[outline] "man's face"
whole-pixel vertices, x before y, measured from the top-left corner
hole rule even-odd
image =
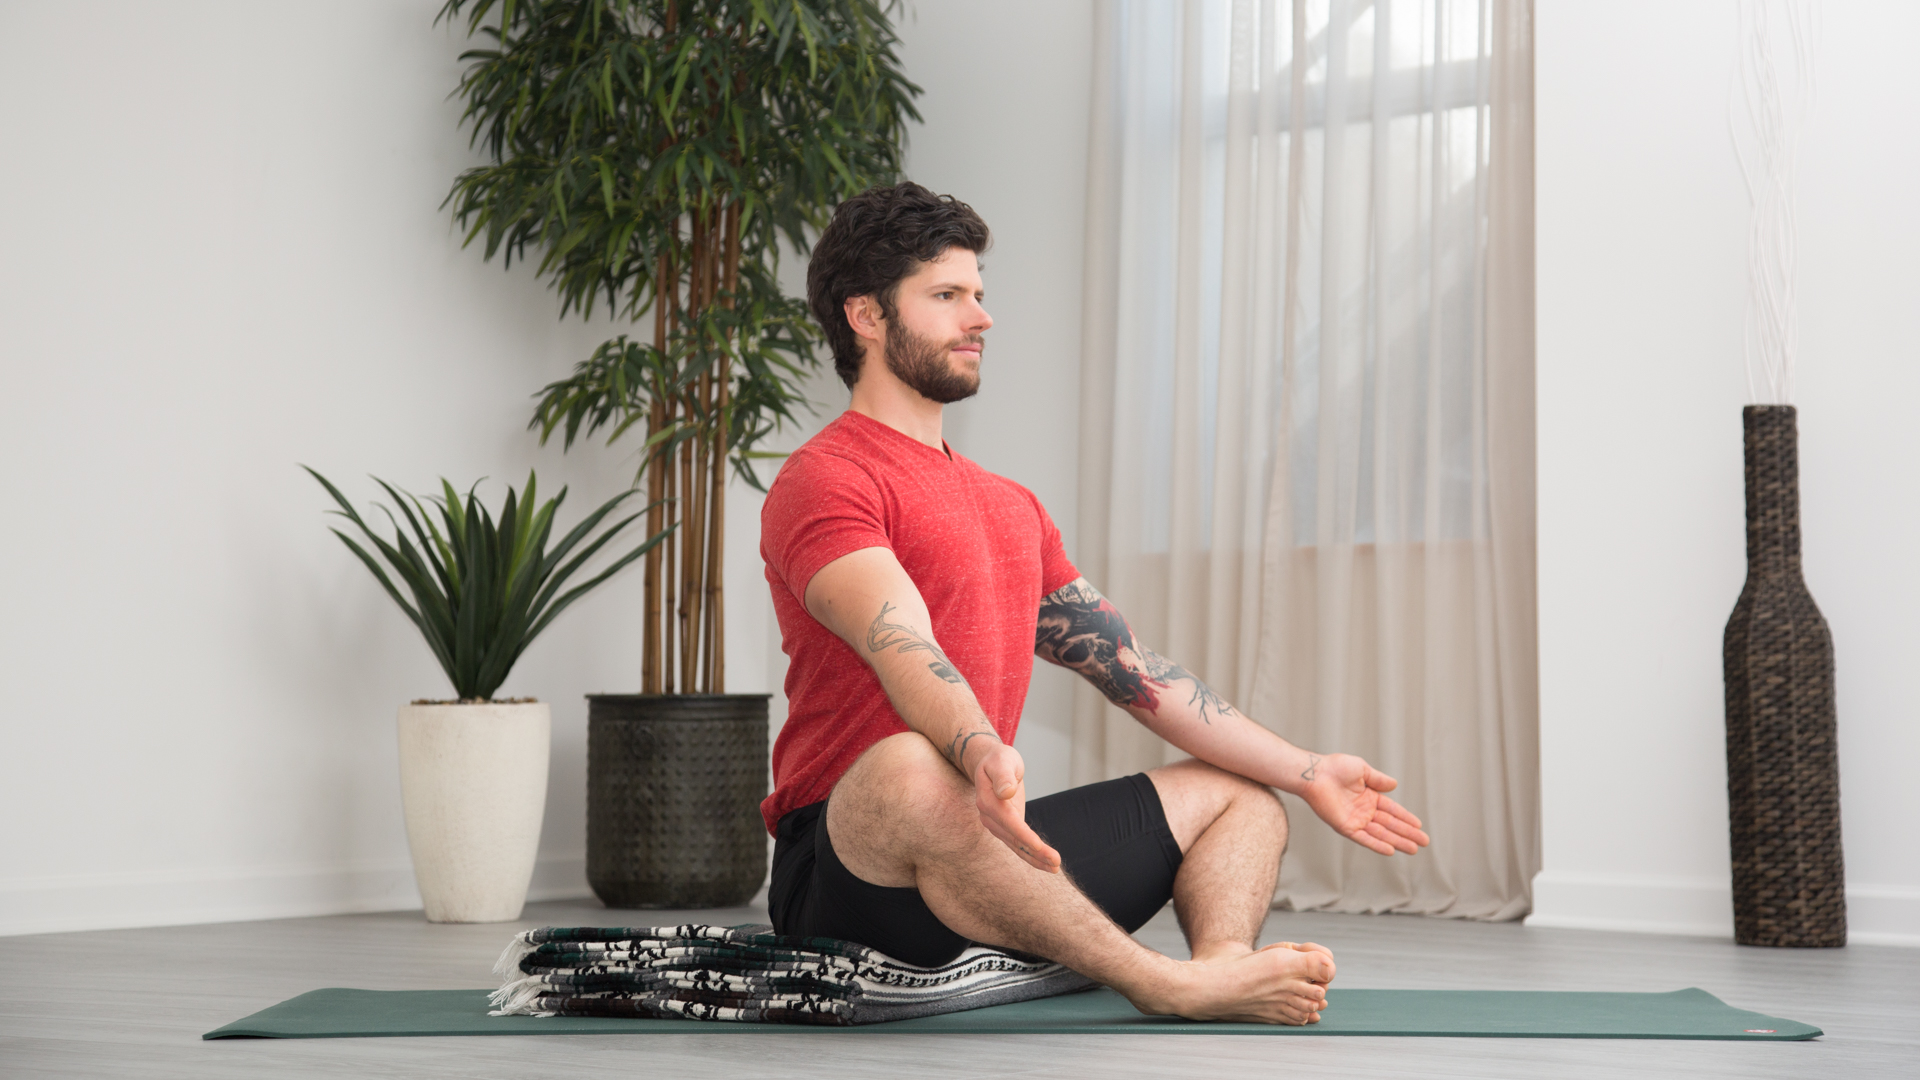
[[[896,316],[885,329],[884,359],[891,374],[926,398],[945,405],[974,395],[979,388],[984,331],[993,324],[982,304],[984,294],[976,253],[961,248],[951,248],[900,282],[896,297]]]

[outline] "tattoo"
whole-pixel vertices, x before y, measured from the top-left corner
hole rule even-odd
[[[976,729],[969,731],[960,731],[955,733],[944,751],[944,755],[956,769],[965,775],[964,756],[972,739],[985,735],[998,740],[998,732],[987,729]]]
[[[936,676],[950,683],[967,685],[967,681],[951,663],[946,655],[938,646],[909,627],[886,621],[887,614],[896,609],[884,601],[881,610],[867,630],[866,643],[871,653],[878,653],[898,645],[900,653],[929,652],[934,658],[927,666]]]
[[[1223,716],[1234,713],[1232,706],[1207,684],[1179,665],[1143,647],[1141,651],[1146,661],[1149,676],[1166,686],[1177,680],[1190,680],[1194,687],[1188,703],[1196,706],[1203,721],[1209,724],[1208,712]]]
[[[1186,669],[1138,644],[1124,618],[1109,601],[1081,578],[1043,598],[1037,622],[1035,652],[1046,660],[1078,672],[1117,705],[1158,712],[1161,694],[1183,680],[1193,685],[1186,703],[1197,706],[1202,721],[1211,725],[1210,715],[1231,716],[1235,710],[1214,690]]]
[[[1301,778],[1310,782],[1315,779],[1315,772],[1317,765],[1322,759],[1319,755],[1309,753],[1310,762],[1308,768],[1301,773]]]

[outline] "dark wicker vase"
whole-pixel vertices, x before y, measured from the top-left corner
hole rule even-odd
[[[1723,652],[1735,935],[1740,944],[1799,947],[1842,947],[1847,937],[1837,758],[1833,647],[1830,632],[1802,579],[1798,509],[1796,412],[1792,406],[1748,406],[1744,411],[1748,578],[1725,631]]]
[[[595,894],[611,908],[707,908],[743,905],[757,892],[767,874],[768,837],[758,806],[767,793],[768,695],[589,695],[587,874]]]

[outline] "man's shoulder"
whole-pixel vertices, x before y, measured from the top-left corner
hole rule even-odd
[[[878,459],[850,430],[843,417],[831,422],[787,456],[769,489],[769,499],[782,488],[809,488],[838,480],[859,479],[875,482],[879,480]]]
[[[849,515],[878,522],[886,519],[896,498],[887,460],[862,444],[857,431],[850,434],[842,419],[833,422],[789,454],[768,490],[761,512],[762,528],[780,531],[805,528],[807,522]]]

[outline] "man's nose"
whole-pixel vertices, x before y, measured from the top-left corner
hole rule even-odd
[[[993,326],[993,319],[983,306],[977,300],[973,302],[974,311],[972,319],[969,324],[969,332],[976,333],[983,332]]]

